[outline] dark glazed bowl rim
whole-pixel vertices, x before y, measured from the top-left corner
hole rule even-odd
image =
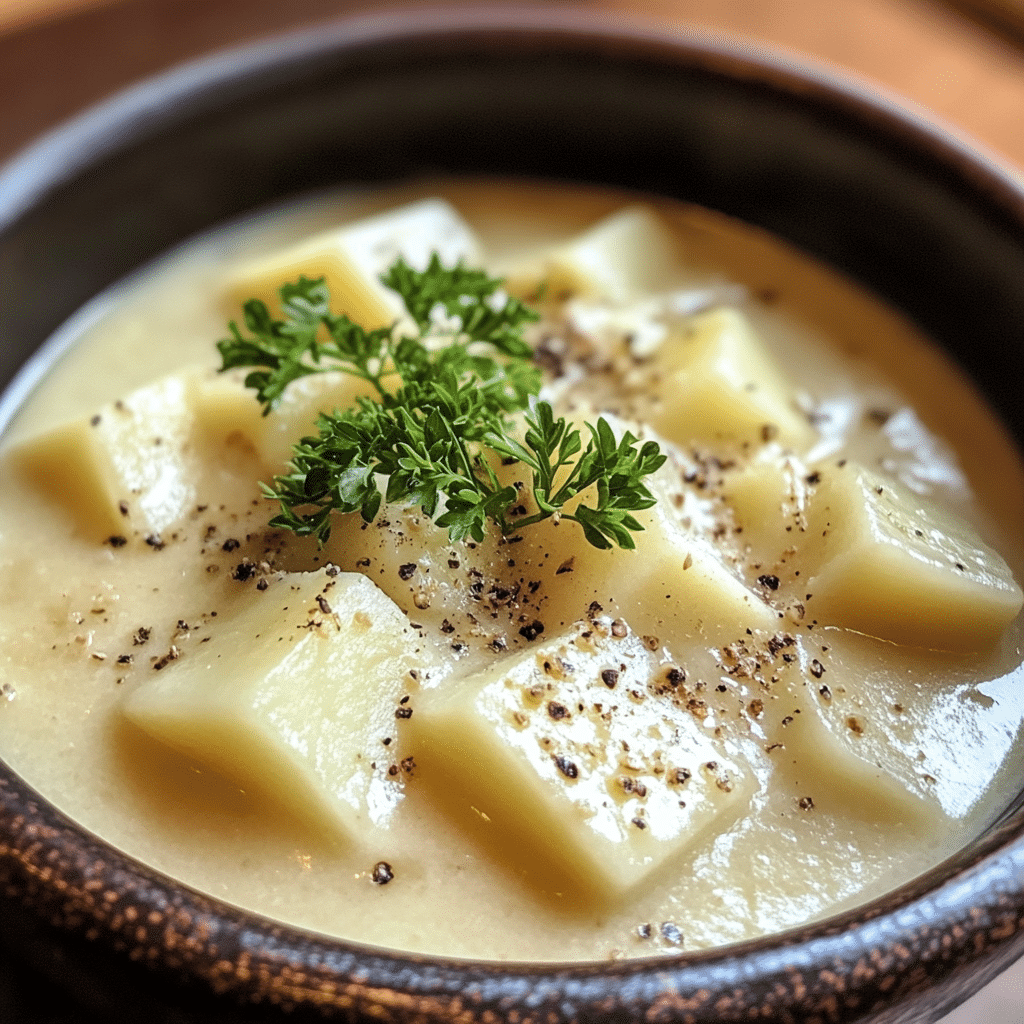
[[[635,961],[571,964],[498,964],[465,962],[369,949],[277,924],[194,892],[109,849],[33,793],[13,772],[0,773],[0,889],[5,920],[28,906],[33,920],[71,944],[85,939],[121,962],[151,961],[166,981],[169,1000],[183,978],[198,1019],[214,1019],[227,1004],[204,1000],[210,991],[244,1004],[281,1005],[300,1011],[393,1020],[507,1021],[633,1018],[701,1022],[764,1018],[815,1021],[906,1020],[911,1004],[927,1020],[969,995],[1024,951],[1024,812],[1013,808],[987,834],[944,864],[890,894],[847,913],[780,934],[708,951]],[[551,53],[572,51],[704,69],[787,95],[793,102],[837,113],[916,160],[939,165],[1024,247],[1024,193],[1008,172],[962,137],[864,85],[811,65],[702,32],[690,33],[570,11],[529,7],[409,11],[356,18],[202,60],[151,79],[55,130],[17,157],[0,174],[0,239],[100,161],[204,110],[286,82],[309,60],[338,59],[368,48],[413,45],[455,49],[482,40]]]

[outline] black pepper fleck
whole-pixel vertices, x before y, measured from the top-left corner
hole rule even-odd
[[[180,655],[178,649],[172,644],[168,651],[162,656],[153,660],[152,668],[156,671],[160,671],[172,662],[178,659]]]
[[[385,885],[394,879],[394,872],[390,864],[383,861],[381,861],[374,865],[371,875],[372,881],[378,885]]]
[[[534,620],[533,622],[520,628],[519,634],[529,641],[532,641],[542,634],[545,628],[543,623],[538,620]]]

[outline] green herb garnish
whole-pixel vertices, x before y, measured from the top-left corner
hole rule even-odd
[[[411,335],[400,326],[367,330],[331,310],[325,281],[302,278],[279,289],[284,319],[273,319],[264,303],[254,298],[243,305],[247,337],[231,322],[231,338],[218,342],[224,369],[254,367],[245,380],[269,414],[292,381],[317,372],[343,371],[371,383],[378,399],[361,397],[354,408],[319,416],[317,437],[305,437],[295,445],[289,471],[263,487],[266,495],[280,502],[281,512],[270,525],[327,541],[333,512],[358,512],[370,523],[384,501],[417,505],[456,541],[483,538],[488,519],[506,536],[555,515],[579,523],[590,543],[599,548],[635,548],[632,532],[643,528],[631,513],[656,503],[642,480],[666,461],[657,444],[649,441],[637,448],[637,438],[628,432],[618,441],[605,418],[586,426],[591,436],[584,447],[580,431],[555,416],[549,403],[537,399],[541,378],[522,330],[538,316],[520,301],[501,293],[502,280],[463,266],[443,267],[435,254],[425,272],[412,269],[400,258],[380,279],[400,295],[417,331]],[[517,489],[500,483],[487,452],[528,465],[533,474],[530,485],[538,512],[512,520],[510,510],[522,502]],[[567,501],[593,485],[597,502],[565,511]],[[523,411],[526,427],[522,442],[513,437],[512,414]],[[386,477],[382,494],[377,478]]]

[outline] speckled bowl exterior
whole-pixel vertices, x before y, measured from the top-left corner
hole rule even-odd
[[[1019,383],[1024,377],[1024,193],[1011,176],[957,137],[887,99],[823,71],[707,36],[585,18],[559,8],[464,8],[444,13],[422,10],[342,22],[201,62],[143,84],[44,138],[0,172],[0,375],[9,385],[0,413],[6,421],[53,355],[44,342],[61,322],[97,291],[194,232],[292,194],[348,182],[380,182],[425,173],[530,175],[647,190],[716,208],[769,229],[845,271],[904,310],[954,354],[989,397],[1019,441],[1024,439]],[[221,904],[140,866],[74,825],[0,764],[0,954],[76,999],[83,1020],[189,1022],[325,1019],[512,1024],[641,1020],[695,1024],[726,1021],[931,1022],[1024,953],[1024,812],[1019,798],[977,842],[929,874],[854,912],[775,936],[712,951],[628,962],[552,965],[466,963],[368,949],[288,928]]]

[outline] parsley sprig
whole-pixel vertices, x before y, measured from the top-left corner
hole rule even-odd
[[[635,548],[632,533],[643,528],[632,513],[656,503],[643,481],[666,461],[655,442],[641,444],[627,431],[619,441],[605,419],[585,426],[591,435],[584,448],[580,430],[555,415],[549,403],[537,399],[541,378],[522,330],[538,316],[522,302],[501,292],[501,280],[462,265],[444,267],[435,254],[423,272],[399,259],[380,279],[401,297],[416,331],[410,334],[403,325],[366,330],[343,314],[331,313],[325,281],[302,278],[279,289],[283,319],[273,318],[264,303],[254,298],[243,305],[245,333],[232,321],[229,338],[218,342],[223,369],[252,368],[245,380],[269,414],[293,381],[311,374],[342,370],[371,384],[377,398],[360,397],[353,408],[319,415],[317,437],[304,437],[295,446],[288,471],[263,488],[282,508],[270,525],[328,540],[333,512],[358,512],[370,523],[384,502],[417,505],[456,542],[470,537],[482,541],[489,520],[506,536],[555,515],[579,523],[590,543],[599,548]],[[529,467],[536,512],[515,518],[510,511],[523,505],[518,488],[501,482],[489,452]],[[596,501],[566,510],[567,502],[592,487]],[[520,441],[514,434],[513,415],[522,411],[526,428]]]

